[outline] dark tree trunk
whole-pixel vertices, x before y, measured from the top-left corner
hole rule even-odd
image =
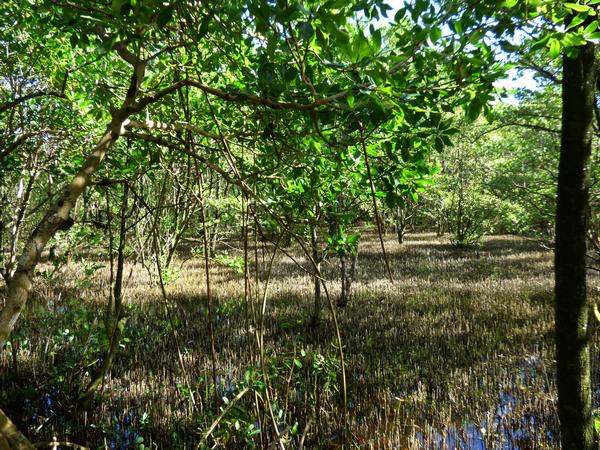
[[[321,291],[320,268],[320,263],[321,259],[318,247],[318,238],[316,224],[311,224],[311,241],[312,257],[316,265],[317,266],[313,269],[314,273],[313,279],[314,285],[314,307],[312,320],[312,324],[315,326],[319,324],[320,320],[322,306],[321,305]]]
[[[347,283],[348,279],[347,274],[347,265],[346,256],[340,256],[340,271],[341,287],[341,291],[340,296],[338,300],[338,306],[346,306],[349,301],[350,292]]]
[[[405,208],[398,206],[397,205],[395,213],[395,227],[397,236],[397,240],[399,244],[403,244],[406,230],[408,223],[407,216]]]
[[[591,152],[595,101],[596,62],[594,45],[590,44],[580,48],[577,58],[563,57],[563,101],[561,147],[557,196],[555,268],[555,283],[556,305],[555,312],[558,401],[562,450],[590,450],[596,448],[592,411],[592,403],[590,383],[590,359],[587,335],[588,321],[588,307],[586,297],[586,246],[588,187],[587,171]]]
[[[352,284],[354,280],[355,276],[356,264],[358,254],[354,253],[340,257],[341,267],[341,292],[340,296],[338,300],[338,306],[347,306],[352,297]],[[350,257],[350,268],[348,265],[347,258]]]

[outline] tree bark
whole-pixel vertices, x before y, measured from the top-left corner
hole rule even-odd
[[[560,423],[562,450],[589,450],[597,448],[595,443],[590,380],[590,356],[587,336],[588,320],[588,306],[586,296],[586,247],[588,188],[588,168],[592,144],[595,98],[596,70],[595,45],[588,43],[585,47],[581,47],[576,58],[563,57],[563,69],[562,98],[563,102],[561,144],[557,196],[555,270],[555,327],[558,395],[558,411]]]

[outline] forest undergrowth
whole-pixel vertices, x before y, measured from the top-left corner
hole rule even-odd
[[[353,448],[392,449],[533,449],[556,448],[558,436],[553,339],[553,253],[538,243],[513,236],[490,236],[478,248],[456,249],[446,237],[414,233],[401,246],[389,235],[386,244],[395,283],[389,283],[376,236],[368,236],[361,244],[352,301],[337,313],[344,345],[347,384],[348,434],[344,434],[339,358],[330,314],[324,312],[320,324],[312,324],[313,279],[295,263],[310,271],[309,264],[294,247],[288,248],[296,263],[281,253],[276,257],[270,279],[264,319],[264,356],[258,354],[252,313],[262,306],[263,282],[272,246],[256,252],[258,282],[250,278],[248,303],[244,301],[245,279],[238,263],[243,251],[234,244],[222,250],[211,267],[212,292],[216,305],[214,317],[218,410],[215,400],[203,257],[182,254],[165,279],[170,320],[160,290],[142,265],[127,265],[124,296],[127,320],[114,364],[94,401],[82,407],[77,397],[94,367],[102,363],[102,351],[108,339],[101,329],[109,289],[108,262],[87,257],[87,262],[73,261],[54,273],[49,263],[41,268],[41,281],[0,362],[0,406],[33,441],[66,440],[97,448],[202,448],[203,444],[224,448],[340,448],[344,439]],[[321,269],[333,300],[339,294],[337,262],[333,259]],[[594,387],[600,384],[598,340],[594,331],[592,367]],[[599,277],[589,277],[591,300],[598,299]]]

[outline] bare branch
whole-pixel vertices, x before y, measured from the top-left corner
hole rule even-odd
[[[540,66],[533,62],[525,61],[522,65],[517,67],[517,69],[526,70],[532,70],[536,72],[541,76],[546,79],[556,84],[562,84],[562,80],[561,80],[553,73],[547,69]]]

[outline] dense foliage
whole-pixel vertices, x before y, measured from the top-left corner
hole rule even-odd
[[[561,127],[559,55],[573,59],[599,39],[596,1],[556,2],[542,0],[474,2],[414,0],[392,7],[382,0],[239,1],[87,0],[7,0],[0,7],[0,38],[5,54],[0,63],[0,266],[6,287],[0,321],[0,344],[17,359],[28,338],[12,333],[37,279],[59,285],[61,272],[76,262],[81,270],[76,288],[88,289],[105,268],[108,272],[106,299],[96,317],[77,307],[59,328],[41,311],[36,311],[53,339],[73,348],[45,385],[70,385],[64,401],[72,417],[98,407],[114,360],[131,335],[125,298],[127,270],[144,267],[150,286],[159,286],[166,313],[164,339],[172,339],[182,376],[178,389],[191,410],[183,427],[205,427],[198,445],[284,445],[288,433],[300,439],[297,421],[280,430],[272,409],[280,405],[269,396],[297,376],[299,385],[315,379],[328,395],[339,397],[339,439],[349,443],[347,375],[337,307],[350,304],[363,235],[376,233],[390,283],[394,277],[384,243],[385,230],[393,226],[401,244],[408,229],[450,234],[452,244],[462,248],[477,245],[485,234],[518,234],[553,245]],[[309,353],[278,358],[264,350],[265,312],[273,263],[281,251],[313,279],[311,326],[319,328],[324,304],[335,332],[331,354]],[[257,416],[271,422],[263,434],[250,415],[231,418],[232,403],[224,403],[218,390],[225,385],[216,370],[218,325],[225,306],[214,294],[210,268],[216,264],[243,274],[250,364],[233,402],[253,396]],[[203,259],[202,295],[206,310],[211,368],[200,384],[186,374],[185,345],[177,334],[180,319],[170,301],[169,286],[181,276],[183,260]],[[500,92],[494,85],[514,67],[537,74],[538,86],[518,92]],[[598,164],[590,170],[590,249],[598,251]],[[212,434],[222,421],[231,421],[234,438]],[[65,433],[70,424],[58,424],[56,433]],[[306,394],[310,401],[319,404],[319,394]],[[71,333],[68,322],[76,322],[78,331]],[[335,264],[336,270],[328,273],[325,264]],[[199,408],[196,396],[209,403]]]

